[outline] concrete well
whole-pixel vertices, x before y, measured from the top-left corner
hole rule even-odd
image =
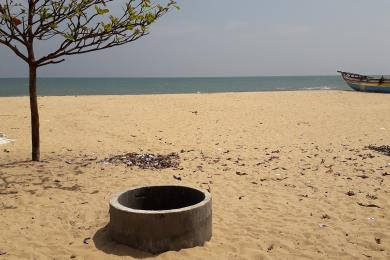
[[[198,246],[202,246],[205,242],[210,240],[212,235],[212,204],[211,195],[206,191],[186,186],[163,185],[159,186],[146,186],[131,188],[118,193],[113,196],[110,201],[110,218],[109,229],[111,237],[118,242],[140,250],[155,253],[159,253],[172,250],[178,250]]]

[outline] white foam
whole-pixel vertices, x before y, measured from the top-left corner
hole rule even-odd
[[[327,86],[319,86],[317,87],[312,87],[302,88],[305,90],[329,90],[333,89]]]

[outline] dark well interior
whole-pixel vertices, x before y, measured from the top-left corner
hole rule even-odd
[[[173,186],[153,186],[149,187],[144,187],[137,189],[128,191],[119,196],[118,201],[123,206],[134,209],[143,210],[166,210],[177,209],[194,205],[202,201],[205,197],[204,193],[198,190],[189,187]]]

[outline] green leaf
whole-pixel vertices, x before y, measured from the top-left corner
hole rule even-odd
[[[145,18],[146,22],[150,24],[156,19],[156,15],[153,13],[147,13],[145,16]]]
[[[70,41],[74,42],[75,40],[75,39],[72,35],[68,34],[64,34],[64,38]]]
[[[119,19],[118,18],[111,15],[109,16],[111,17],[109,17],[111,21],[112,24],[114,24],[118,23]]]
[[[50,28],[54,30],[55,29],[59,26],[58,25],[57,23],[51,23],[49,26]]]
[[[107,24],[105,25],[104,26],[104,31],[107,32],[111,31],[112,27],[112,24]]]
[[[95,6],[95,8],[96,12],[100,15],[105,15],[103,14],[109,13],[109,9],[102,9],[97,6]]]

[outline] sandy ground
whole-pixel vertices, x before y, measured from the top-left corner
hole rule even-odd
[[[386,145],[390,143],[390,95],[335,91],[307,92],[280,92],[258,93],[131,96],[65,97],[41,97],[39,101],[41,114],[42,163],[29,163],[30,151],[29,110],[28,98],[0,98],[0,131],[17,142],[0,146],[0,259],[125,259],[150,257],[160,259],[390,259],[390,157],[364,148],[368,145]],[[204,246],[154,256],[114,243],[109,237],[105,227],[109,220],[108,201],[113,193],[131,185],[162,184],[188,184],[211,190],[213,198],[213,239]],[[175,152],[179,154],[181,163],[178,169],[150,170],[100,163],[100,159],[125,152],[152,153],[165,154]]]

